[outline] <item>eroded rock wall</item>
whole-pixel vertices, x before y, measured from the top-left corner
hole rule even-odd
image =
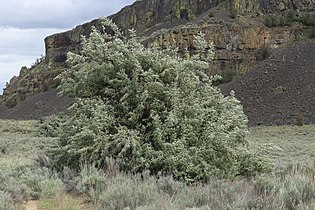
[[[171,28],[178,24],[185,23],[195,19],[197,17],[202,13],[218,5],[222,1],[218,0],[152,0],[141,0],[143,1],[138,1],[131,5],[124,8],[118,13],[111,16],[110,17],[118,26],[124,30],[132,28],[136,29],[139,35],[151,33],[161,28]],[[67,52],[80,50],[81,35],[88,36],[91,31],[91,27],[99,24],[98,20],[93,20],[91,22],[78,26],[72,30],[62,33],[52,35],[45,38],[46,57],[46,61],[50,63],[50,66],[59,66],[64,64]]]
[[[148,46],[153,46],[162,48],[169,47],[178,48],[181,52],[185,49],[194,49],[194,36],[201,32],[205,34],[206,40],[214,43],[216,51],[215,53],[215,57],[207,72],[209,75],[218,74],[224,76],[226,80],[233,79],[229,78],[248,72],[261,58],[259,56],[262,50],[269,50],[277,48],[284,44],[296,39],[303,33],[303,27],[299,26],[288,27],[268,28],[262,25],[253,27],[250,25],[245,26],[237,24],[233,25],[209,24],[204,25],[185,26],[172,29],[160,34],[150,37],[145,41]]]
[[[220,7],[222,13],[226,10],[231,16],[244,15],[255,17],[265,14],[279,12],[284,12],[289,10],[302,11],[306,11],[314,10],[315,6],[315,0],[224,0],[151,0],[141,0],[136,2],[132,5],[126,7],[116,14],[109,17],[124,30],[131,28],[135,28],[140,36],[149,36],[154,32],[163,28],[170,29],[179,25],[194,21],[208,14],[212,9]],[[53,66],[63,65],[66,59],[66,53],[70,51],[76,51],[80,50],[79,44],[80,44],[82,35],[86,36],[90,33],[92,25],[97,25],[98,21],[94,21],[81,25],[69,31],[62,33],[50,36],[45,39],[46,55],[47,61]],[[227,31],[216,31],[219,33],[215,36],[231,36],[228,34],[222,34]],[[237,35],[238,30],[234,31]],[[282,34],[286,32],[279,32]]]

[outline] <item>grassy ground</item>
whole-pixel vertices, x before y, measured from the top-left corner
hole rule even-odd
[[[33,164],[33,160],[37,154],[49,140],[48,138],[41,138],[35,137],[35,121],[15,121],[1,120],[0,123],[0,172],[11,171],[21,167]]]
[[[36,137],[36,121],[12,121],[0,120],[0,210],[22,209],[26,207],[22,202],[35,199],[38,209],[52,210],[91,209],[136,209],[141,210],[168,209],[315,209],[315,168],[314,164],[315,146],[315,125],[306,126],[260,127],[251,128],[248,138],[251,145],[257,153],[261,153],[274,160],[276,170],[270,173],[256,177],[240,178],[233,180],[213,180],[206,184],[197,184],[188,186],[169,177],[151,177],[146,174],[140,176],[120,173],[114,170],[114,162],[112,171],[99,171],[89,166],[84,166],[79,174],[68,171],[59,174],[44,166],[46,162],[43,155],[45,146],[55,143],[53,138]]]
[[[250,129],[250,134],[248,135],[248,139],[251,144],[254,148],[258,148],[264,145],[268,147],[274,147],[274,150],[264,151],[269,153],[274,158],[276,166],[283,167],[292,164],[311,165],[315,164],[315,125],[307,125],[303,126],[286,126],[264,127],[254,127]]]
[[[54,138],[37,137],[36,127],[37,121],[26,121],[0,120],[0,210],[23,209],[34,209],[32,206],[36,204],[38,209],[55,210],[61,209],[66,210],[89,209],[89,206],[84,204],[84,199],[80,199],[71,195],[66,195],[64,189],[65,187],[61,180],[53,173],[41,166],[38,161],[44,152],[45,147],[54,143]],[[34,199],[39,200],[35,202],[25,202]]]

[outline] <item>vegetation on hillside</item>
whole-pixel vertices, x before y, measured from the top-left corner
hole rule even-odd
[[[283,15],[273,14],[267,15],[265,18],[265,25],[268,27],[273,27],[282,26],[280,27],[286,26],[290,26],[295,23],[299,23],[304,25],[307,26],[315,26],[315,13],[313,12],[304,12],[300,14],[292,10],[289,11]]]

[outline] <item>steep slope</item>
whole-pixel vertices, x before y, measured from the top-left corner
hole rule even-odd
[[[0,105],[0,119],[4,119],[7,114],[8,109],[9,108],[4,105]]]
[[[66,97],[62,96],[62,97],[58,96],[57,90],[42,92],[28,98],[24,101],[20,103],[16,106],[10,109],[9,110],[6,106],[0,105],[0,119],[16,119],[20,120],[39,119],[43,118],[43,117],[52,115],[66,110],[66,108],[70,106],[73,101],[73,99]]]
[[[315,123],[315,39],[308,41],[295,43],[288,47],[279,50],[273,54],[270,58],[259,64],[250,72],[231,82],[220,87],[223,93],[227,95],[232,90],[234,90],[237,98],[243,103],[245,113],[248,116],[250,125],[280,125],[287,124],[304,123],[308,124]]]

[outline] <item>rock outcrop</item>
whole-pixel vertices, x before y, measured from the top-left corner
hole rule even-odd
[[[18,103],[35,94],[39,92],[46,91],[54,88],[58,85],[58,81],[55,80],[55,77],[61,73],[65,69],[61,68],[57,68],[51,69],[47,68],[47,66],[44,61],[40,65],[29,69],[25,67],[22,67],[19,76],[14,76],[7,85],[3,93],[2,99],[5,105],[9,107],[14,107]]]
[[[168,47],[175,46],[182,50],[186,48],[193,50],[193,36],[201,30],[206,34],[207,39],[214,41],[216,48],[216,57],[208,74],[218,73],[224,76],[227,82],[236,75],[240,75],[248,71],[259,59],[259,54],[264,50],[278,47],[293,40],[299,39],[304,34],[304,27],[298,24],[292,26],[268,28],[263,23],[266,14],[284,14],[289,11],[296,11],[296,15],[305,12],[314,12],[315,0],[193,0],[142,0],[136,2],[110,17],[115,23],[125,31],[130,28],[136,29],[138,34],[143,38],[143,42],[148,46]],[[88,36],[91,31],[92,26],[98,26],[99,20],[94,20],[65,32],[48,36],[45,40],[46,55],[44,61],[30,69],[22,69],[19,76],[11,79],[9,85],[5,88],[3,99],[5,104],[11,107],[28,97],[38,92],[46,90],[56,86],[56,82],[52,79],[64,70],[68,52],[80,52],[81,35]]]
[[[126,7],[116,14],[109,16],[118,26],[124,30],[135,28],[139,35],[143,37],[149,37],[153,33],[162,29],[171,29],[177,26],[189,23],[198,23],[198,25],[203,25],[203,19],[208,18],[209,13],[215,13],[213,19],[218,22],[221,28],[226,28],[222,31],[217,31],[216,37],[220,38],[222,35],[224,39],[231,34],[237,37],[240,30],[229,29],[230,17],[234,15],[244,15],[246,19],[254,17],[255,18],[265,14],[289,11],[294,9],[299,11],[312,10],[315,6],[315,0],[249,0],[198,0],[194,1],[188,0],[142,0],[136,2],[132,5]],[[97,19],[90,22],[79,26],[72,30],[62,33],[56,34],[49,36],[45,39],[46,55],[46,60],[52,65],[63,65],[66,59],[66,53],[70,51],[76,51],[80,50],[81,35],[88,36],[92,27],[98,24]],[[257,31],[266,29],[260,24],[259,29],[254,25],[250,25],[246,28],[251,27]],[[280,36],[288,30],[285,28],[282,30],[277,30]],[[190,31],[197,30],[193,25]],[[241,28],[243,24],[235,23]],[[227,40],[221,40],[218,42],[223,43]],[[260,18],[259,21],[260,23],[264,20]],[[252,32],[251,36],[257,35]],[[228,20],[228,22],[224,22],[223,19]]]
[[[193,25],[178,27],[168,30],[164,33],[150,36],[146,41],[147,45],[164,48],[164,47],[168,46],[176,47],[180,49],[190,49],[194,48],[193,40],[195,35],[199,32],[203,32],[207,40],[213,41],[216,49],[215,57],[207,72],[209,75],[218,74],[222,75],[225,79],[226,82],[236,76],[244,74],[252,68],[256,63],[263,58],[258,57],[263,50],[275,49],[288,42],[297,39],[303,32],[303,27],[298,26],[281,28],[268,28],[262,25],[241,24],[235,23],[230,25],[214,24],[204,24],[198,25]]]
[[[73,99],[69,98],[65,96],[58,96],[56,88],[54,90],[42,92],[29,97],[22,102],[18,104],[14,107],[10,109],[6,106],[0,105],[0,119],[11,119],[22,120],[41,119],[45,117],[65,111],[73,102]]]

